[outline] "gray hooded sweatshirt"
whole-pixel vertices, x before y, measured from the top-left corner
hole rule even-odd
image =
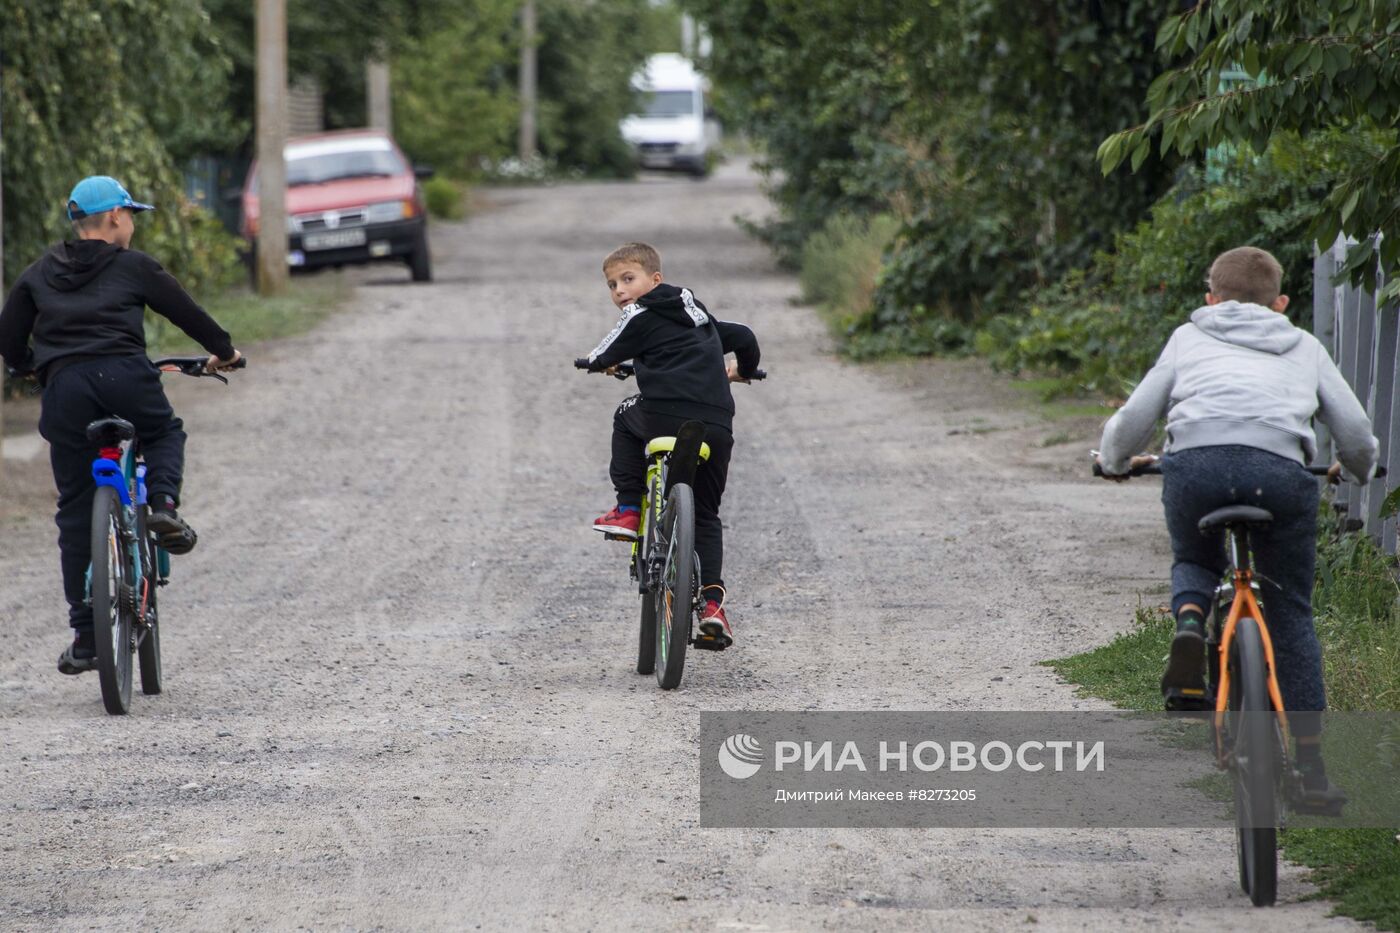
[[[1104,429],[1100,450],[1105,473],[1126,474],[1129,459],[1147,444],[1158,419],[1167,416],[1167,452],[1205,446],[1238,445],[1254,447],[1306,464],[1316,459],[1316,439],[1311,422],[1315,415],[1331,430],[1341,463],[1352,477],[1370,478],[1377,462],[1378,447],[1368,416],[1319,340],[1293,325],[1284,315],[1255,304],[1227,301],[1197,309],[1171,336],[1158,361]]]

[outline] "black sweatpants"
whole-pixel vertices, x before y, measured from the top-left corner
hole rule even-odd
[[[43,390],[39,432],[50,444],[51,464],[59,496],[56,519],[65,596],[70,608],[70,623],[75,629],[92,626],[91,606],[84,606],[86,571],[89,563],[91,511],[95,487],[91,467],[99,452],[85,435],[90,422],[114,415],[133,423],[146,463],[148,497],[164,494],[177,501],[182,478],[186,435],[163,391],[158,370],[144,357],[126,356],[76,362],[54,373]]]
[[[674,436],[686,418],[643,412],[639,396],[634,395],[623,401],[615,411],[610,472],[619,505],[640,506],[645,495],[647,462],[645,447],[652,438],[663,436]],[[733,434],[719,426],[706,423],[706,442],[710,448],[710,457],[699,464],[693,486],[696,517],[696,550],[701,566],[701,586],[722,585],[723,535],[719,512],[733,446]]]

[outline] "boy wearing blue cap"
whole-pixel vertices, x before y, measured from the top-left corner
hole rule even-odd
[[[48,442],[58,497],[57,516],[62,573],[74,641],[59,659],[59,671],[72,675],[93,668],[95,652],[91,606],[86,603],[85,573],[89,562],[93,448],[85,434],[89,422],[114,415],[132,422],[140,438],[146,462],[150,528],[160,535],[161,545],[175,555],[190,551],[197,535],[177,514],[186,436],[164,393],[157,370],[146,356],[144,313],[146,306],[172,321],[210,353],[209,369],[226,369],[241,359],[229,336],[152,257],[129,248],[134,231],[133,214],[155,208],[135,201],[120,183],[104,175],[81,180],[71,193],[66,208],[77,238],[56,245],[20,275],[0,311],[0,354],[15,372],[35,375],[43,387],[40,432]]]

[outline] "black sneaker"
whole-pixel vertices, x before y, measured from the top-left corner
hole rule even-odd
[[[1298,761],[1298,770],[1301,778],[1298,797],[1294,802],[1295,813],[1338,817],[1348,800],[1346,793],[1337,785],[1329,781],[1320,755],[1309,759],[1303,758]]]
[[[60,656],[58,663],[58,670],[65,675],[76,675],[94,669],[96,665],[95,641],[93,631],[89,629],[74,629],[74,641]]]
[[[147,526],[157,537],[160,547],[175,555],[186,554],[193,549],[197,541],[197,535],[193,529],[178,516],[174,501],[167,496],[154,498],[150,503],[150,511]]]
[[[1205,647],[1204,620],[1194,614],[1185,614],[1177,620],[1176,633],[1172,641],[1166,670],[1160,683],[1167,711],[1202,711],[1213,707],[1213,700],[1208,694],[1205,682]]]

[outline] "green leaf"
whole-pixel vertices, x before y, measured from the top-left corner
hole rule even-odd
[[[1259,49],[1257,44],[1253,42],[1246,43],[1243,53],[1243,68],[1251,77],[1256,77],[1260,74],[1259,53]]]
[[[1137,172],[1149,154],[1150,150],[1150,143],[1148,139],[1144,137],[1138,144],[1132,154],[1130,170],[1133,172]]]
[[[1390,490],[1386,495],[1381,504],[1380,513],[1380,518],[1390,518],[1396,516],[1400,511],[1400,485],[1395,488]]]
[[[1343,204],[1340,210],[1340,223],[1345,224],[1355,210],[1361,196],[1361,192],[1359,188],[1352,191]]]

